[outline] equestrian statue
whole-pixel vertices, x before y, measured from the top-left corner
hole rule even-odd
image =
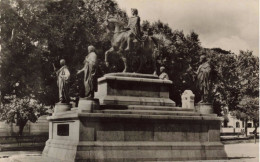
[[[104,24],[107,28],[109,32],[112,32],[111,44],[111,48],[105,52],[105,61],[107,66],[109,66],[108,55],[117,53],[122,59],[124,63],[124,68],[123,72],[129,72],[129,64],[128,66],[129,59],[128,59],[131,55],[138,54],[140,64],[136,72],[140,72],[144,63],[144,60],[150,59],[152,63],[153,70],[153,74],[156,75],[156,58],[158,54],[158,45],[160,42],[158,36],[147,33],[142,36],[140,26],[140,18],[138,15],[138,9],[131,9],[132,13],[132,17],[130,17],[126,28],[122,17],[118,11],[114,16],[106,15],[106,20]]]

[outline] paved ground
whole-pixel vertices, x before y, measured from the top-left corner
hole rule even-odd
[[[227,144],[225,145],[225,149],[228,155],[229,160],[210,160],[210,162],[226,162],[224,161],[233,162],[258,162],[259,160],[259,143],[253,144],[255,143],[241,143],[237,144]],[[41,152],[37,151],[12,151],[8,152],[0,152],[0,162],[8,162],[15,157],[22,157],[25,159],[29,159],[25,161],[32,162],[40,162],[39,158],[41,154]],[[33,160],[28,160],[30,159],[35,159]]]

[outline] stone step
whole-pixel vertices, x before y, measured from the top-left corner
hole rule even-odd
[[[216,116],[216,114],[200,114],[195,112],[183,111],[166,111],[150,110],[113,110],[107,109],[105,110],[95,110],[94,113],[98,113],[113,114],[135,114],[152,115],[164,115],[181,116]]]
[[[166,111],[183,111],[194,112],[194,109],[185,108],[169,106],[164,106],[148,105],[100,105],[100,109],[102,110],[103,109],[122,110],[149,110]]]
[[[187,111],[192,112],[195,110],[193,109],[183,108],[179,107],[163,106],[150,106],[146,105],[148,106],[144,105],[131,105],[127,106],[129,108],[127,109],[136,110],[151,110],[166,111]]]

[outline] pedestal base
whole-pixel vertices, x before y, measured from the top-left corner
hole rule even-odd
[[[154,110],[153,115],[134,111],[127,111],[127,113],[117,113],[109,111],[101,113],[99,111],[91,113],[83,113],[76,111],[69,111],[61,115],[48,117],[50,124],[50,135],[43,152],[43,156],[51,161],[60,162],[78,162],[93,161],[104,162],[145,161],[162,161],[185,160],[199,160],[222,159],[228,158],[224,150],[224,146],[220,141],[220,125],[221,119],[212,114],[208,114],[202,115],[191,111],[183,112],[179,111],[170,115],[161,115],[169,112],[157,111]]]
[[[159,80],[158,77],[151,75],[124,73],[112,73],[100,78],[98,82],[98,91],[95,96],[99,99],[100,103],[96,100],[80,99],[78,108],[48,117],[49,123],[49,139],[46,143],[43,153],[43,157],[48,159],[48,162],[52,161],[59,162],[115,162],[138,161],[162,161],[185,160],[196,160],[227,159],[223,144],[220,141],[220,127],[222,119],[211,113],[210,109],[204,103],[201,108],[201,113],[195,112],[191,109],[175,107],[175,102],[169,98],[169,89],[172,83],[171,81]]]
[[[197,112],[198,112],[202,114],[213,114],[214,110],[213,112],[213,107],[211,103],[198,103],[196,107]]]
[[[105,75],[101,78],[98,79],[98,91],[94,94],[99,100],[101,105],[113,105],[117,106],[134,105],[140,105],[161,106],[175,106],[175,102],[169,98],[169,88],[173,82],[169,80],[160,80],[157,76],[145,74],[131,73],[111,73]]]
[[[71,105],[67,103],[56,103],[55,106],[54,110],[54,114],[63,112],[68,111],[71,109]]]
[[[85,112],[93,112],[93,110],[98,109],[99,109],[99,101],[100,100],[96,99],[80,98],[78,106],[78,111]]]

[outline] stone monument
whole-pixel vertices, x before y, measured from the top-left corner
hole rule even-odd
[[[100,102],[96,99],[94,99],[94,93],[96,89],[96,72],[97,60],[97,56],[95,52],[95,47],[91,45],[91,46],[88,47],[88,51],[89,53],[86,57],[84,61],[84,67],[80,70],[78,70],[77,74],[79,74],[84,71],[84,81],[85,93],[84,98],[80,98],[79,102],[78,107],[79,110],[91,112],[95,107],[98,107],[99,103]]]
[[[49,138],[45,146],[43,153],[43,158],[47,161],[63,162],[104,161],[108,162],[139,161],[163,161],[186,160],[199,160],[226,159],[227,155],[220,140],[220,128],[222,119],[215,114],[195,112],[192,106],[194,95],[189,91],[185,91],[183,95],[185,104],[181,107],[176,107],[175,102],[169,98],[169,90],[173,82],[167,79],[161,79],[155,75],[136,73],[109,73],[98,79],[98,89],[95,95],[93,86],[95,73],[96,61],[96,56],[92,47],[84,63],[84,68],[77,73],[84,72],[85,98],[80,99],[78,108],[55,114],[47,118],[49,121]],[[204,70],[206,65],[199,68],[198,72],[199,76],[207,76]],[[208,87],[203,87],[205,91]],[[203,83],[206,78],[203,78]]]
[[[105,52],[105,61],[107,66],[110,67],[109,58],[109,54],[117,54],[122,60],[124,64],[124,68],[123,72],[135,72],[139,73],[142,69],[144,63],[147,59],[151,61],[153,69],[153,74],[156,75],[156,58],[158,54],[156,48],[158,48],[158,43],[160,42],[158,38],[152,35],[145,35],[141,37],[140,24],[140,18],[138,15],[138,9],[132,9],[132,17],[130,17],[127,27],[124,26],[124,21],[123,23],[122,18],[119,13],[115,16],[109,16],[108,12],[106,16],[104,25],[107,27],[107,31],[111,31],[108,33],[113,33],[110,38],[111,42],[111,48]],[[139,61],[139,66],[135,69],[132,62],[136,56]],[[113,29],[109,28],[114,25]],[[127,57],[130,56],[131,58]]]
[[[220,141],[220,127],[222,119],[213,114],[203,114],[196,112],[190,108],[180,107],[176,107],[174,102],[169,97],[169,87],[173,82],[169,80],[161,80],[156,76],[147,74],[129,73],[109,73],[98,79],[98,90],[94,95],[100,101],[100,105],[93,107],[93,111],[83,111],[79,109],[74,109],[48,117],[49,123],[49,139],[46,143],[43,153],[43,157],[49,161],[61,162],[100,161],[162,161],[185,160],[199,160],[224,159],[227,157],[223,145]]]
[[[67,66],[66,67],[66,63],[64,59],[61,59],[60,62],[61,67],[60,69],[56,71],[57,79],[57,83],[59,90],[59,102],[55,104],[54,113],[57,113],[66,111],[70,109],[71,107],[69,103],[70,102],[69,91],[69,87],[68,82],[69,84],[70,73]]]
[[[201,65],[199,67],[196,73],[197,75],[197,80],[196,84],[199,89],[201,96],[201,100],[197,105],[197,111],[204,114],[209,114],[213,113],[213,109],[211,101],[211,87],[212,89],[211,82],[211,67],[206,57],[207,56],[202,55],[200,58]]]

